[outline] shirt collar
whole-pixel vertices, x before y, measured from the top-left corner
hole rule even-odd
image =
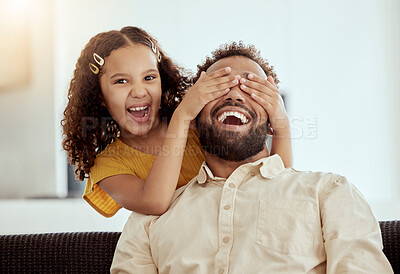
[[[259,169],[261,176],[267,179],[271,179],[282,173],[285,169],[284,165],[282,160],[278,154],[274,154],[274,155],[260,159],[254,162],[244,164],[237,168],[243,168],[250,167],[251,170],[253,170],[252,166],[256,166]],[[197,177],[198,184],[203,184],[209,179],[214,181],[218,181],[225,180],[225,178],[215,177],[210,169],[207,165],[205,161],[202,164]]]

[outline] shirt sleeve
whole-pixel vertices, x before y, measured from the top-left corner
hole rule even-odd
[[[391,266],[384,254],[379,224],[373,215],[371,209],[359,191],[343,177],[339,176],[333,176],[332,180],[326,186],[321,193],[320,199],[322,228],[327,258],[327,273],[393,273]]]
[[[132,213],[127,222],[117,244],[111,268],[111,273],[144,273],[146,274],[159,273],[152,257],[149,239],[149,226],[151,221],[157,217],[142,214]]]
[[[90,172],[90,178],[93,185],[104,179],[111,176],[122,174],[128,174],[132,175],[137,176],[134,171],[130,169],[128,165],[124,162],[123,158],[118,155],[112,155],[102,154],[97,156],[95,160],[95,164],[91,167]]]

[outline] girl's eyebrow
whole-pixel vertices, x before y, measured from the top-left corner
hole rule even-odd
[[[146,70],[143,74],[145,74],[149,73],[154,72],[158,73],[159,71],[156,69],[153,68],[151,69]]]
[[[113,75],[109,78],[111,79],[119,77],[125,77],[130,75],[126,73],[117,73]],[[154,73],[154,72],[156,73],[160,72],[156,69],[152,69],[154,68],[150,69],[149,69],[143,72],[143,74]]]
[[[124,73],[117,73],[113,75],[109,78],[111,79],[119,77],[123,77],[128,75]]]

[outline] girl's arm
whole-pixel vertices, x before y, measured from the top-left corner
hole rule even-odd
[[[273,77],[269,76],[265,79],[253,74],[248,74],[247,79],[243,78],[239,81],[241,82],[240,88],[247,93],[267,111],[270,123],[273,133],[271,150],[270,155],[277,154],[281,157],[285,167],[291,167],[293,164],[292,148],[290,132],[290,122],[284,106],[283,100],[274,81]]]
[[[270,155],[277,154],[281,157],[285,167],[292,167],[293,165],[292,146],[291,141],[290,128],[290,124],[291,123],[287,122],[287,127],[283,128],[279,130],[274,130],[272,138],[271,152]]]
[[[190,123],[198,114],[207,103],[224,95],[229,91],[229,88],[238,84],[238,80],[233,75],[229,76],[224,76],[230,72],[230,68],[224,68],[208,75],[203,73],[196,84],[191,88],[188,91],[180,105],[176,109],[170,121],[160,154],[156,158],[146,180],[144,181],[132,175],[117,175],[106,178],[99,182],[99,186],[105,191],[121,206],[129,210],[145,214],[159,215],[165,212],[168,208],[172,199],[179,177],[185,148],[187,140]]]

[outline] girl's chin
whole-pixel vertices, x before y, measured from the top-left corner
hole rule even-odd
[[[150,131],[157,127],[159,125],[160,121],[159,119],[152,119],[145,123],[133,123],[135,124],[130,123],[128,129],[123,130],[123,133],[121,130],[121,135],[125,135],[127,137],[144,137],[148,135]]]
[[[138,128],[128,130],[125,130],[125,136],[134,137],[143,137],[148,135],[152,128],[149,126],[140,126],[142,127],[138,129]]]

